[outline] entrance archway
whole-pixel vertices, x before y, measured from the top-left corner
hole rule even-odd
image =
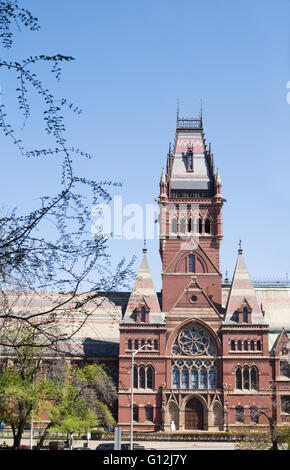
[[[185,409],[185,429],[188,430],[200,430],[204,429],[204,412],[203,407],[200,401],[197,399],[193,397],[187,403]]]

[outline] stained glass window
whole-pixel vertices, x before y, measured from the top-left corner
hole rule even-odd
[[[201,368],[200,375],[200,388],[203,389],[207,388],[207,371],[205,367],[204,366]]]
[[[215,344],[213,340],[210,335],[206,333],[203,329],[197,326],[192,326],[181,331],[177,337],[173,345],[172,353],[175,355],[207,355],[216,356],[216,349]]]
[[[213,367],[212,366],[209,372],[209,388],[211,389],[215,389],[216,387],[216,369]]]
[[[175,389],[179,389],[180,381],[180,376],[179,369],[178,369],[175,367],[172,371],[172,388]]]
[[[198,387],[198,369],[195,367],[194,366],[191,370],[191,384],[190,388],[197,389]]]
[[[181,388],[186,389],[190,388],[189,387],[189,372],[187,368],[185,367],[183,367],[181,375]]]
[[[193,323],[191,326],[186,328],[179,333],[174,342],[172,348],[172,388],[207,389],[215,389],[217,386],[217,351],[215,343],[212,337],[202,328]]]

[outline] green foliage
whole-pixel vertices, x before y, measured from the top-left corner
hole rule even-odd
[[[235,448],[238,450],[271,450],[273,446],[273,442],[269,431],[265,431],[249,429],[246,428],[238,432],[240,436],[242,433],[242,438],[236,441]],[[286,423],[288,424],[282,425],[275,425],[275,431],[277,439],[277,444],[279,449],[285,449],[290,448],[290,424]]]
[[[107,376],[102,366],[94,364],[81,366],[68,366],[62,358],[52,359],[47,363],[43,360],[43,350],[37,346],[37,339],[34,328],[24,328],[21,323],[19,329],[10,332],[12,337],[14,333],[18,346],[14,350],[14,359],[9,362],[7,366],[2,368],[0,376],[0,416],[7,425],[11,426],[14,438],[14,447],[19,447],[25,426],[32,420],[49,422],[40,441],[40,445],[49,434],[73,432],[87,432],[98,426],[110,426],[114,425],[114,419],[110,411],[109,407],[117,397],[116,391],[111,378]]]
[[[46,411],[49,421],[49,435],[58,432],[87,432],[97,426],[102,425],[112,426],[115,421],[107,405],[116,397],[116,392],[112,384],[101,366],[97,365],[88,365],[83,367],[67,367],[65,373],[65,378],[62,382],[51,381],[53,388],[52,400],[44,402],[41,412]],[[104,398],[106,394],[106,403],[101,401],[100,397]],[[103,379],[103,383],[100,382],[100,375]]]

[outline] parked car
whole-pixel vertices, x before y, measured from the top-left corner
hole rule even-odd
[[[50,441],[49,444],[49,450],[64,450],[65,445],[64,441]]]
[[[114,450],[114,443],[102,443],[97,446],[96,450]],[[145,450],[145,447],[139,444],[135,443],[133,443],[133,450]],[[121,450],[130,450],[130,444],[126,443],[127,444],[121,444]]]
[[[97,446],[96,450],[114,450],[114,443],[102,443]]]
[[[84,447],[73,447],[72,451],[73,450],[92,450],[90,448],[86,447],[82,446]]]

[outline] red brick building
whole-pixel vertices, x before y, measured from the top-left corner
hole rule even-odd
[[[253,286],[245,262],[243,252],[240,246],[232,282],[222,286],[222,274],[220,270],[220,248],[222,240],[222,209],[224,201],[219,170],[215,171],[211,146],[206,147],[202,119],[182,119],[178,116],[174,148],[169,150],[165,174],[162,169],[159,200],[160,212],[160,253],[162,261],[162,294],[158,295],[155,290],[145,249],[125,313],[120,324],[119,377],[119,399],[118,420],[123,429],[128,429],[130,424],[131,388],[131,363],[132,353],[142,348],[134,357],[134,370],[133,379],[134,401],[133,416],[135,430],[220,430],[254,424],[267,425],[267,418],[258,411],[273,415],[279,423],[290,417],[290,385],[289,364],[287,360],[289,337],[289,322],[283,325],[283,320],[270,330],[264,308],[271,301],[261,287],[259,292]],[[284,290],[280,295],[282,308]],[[261,297],[266,298],[266,302],[261,303]],[[286,300],[289,304],[289,291]]]

